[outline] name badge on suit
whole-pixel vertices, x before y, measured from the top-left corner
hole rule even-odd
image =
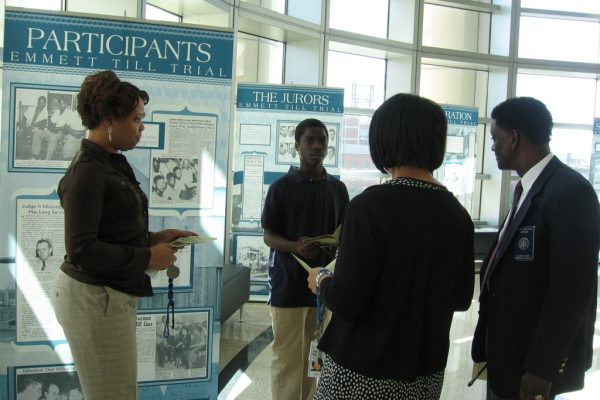
[[[516,261],[533,261],[534,259],[535,230],[535,226],[524,226],[519,228],[516,234],[516,243],[513,254]]]

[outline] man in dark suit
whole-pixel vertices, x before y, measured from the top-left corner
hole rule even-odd
[[[588,181],[580,174],[559,161],[550,151],[549,144],[552,127],[552,117],[544,104],[531,97],[510,98],[492,110],[491,134],[498,167],[503,170],[515,170],[521,179],[517,185],[522,187],[522,192],[509,213],[481,268],[481,289],[479,318],[473,341],[472,357],[475,362],[487,362],[488,380],[488,399],[548,400],[560,393],[581,389],[584,384],[584,372],[591,367],[593,337],[596,312],[599,249],[600,245],[600,210],[597,196]]]

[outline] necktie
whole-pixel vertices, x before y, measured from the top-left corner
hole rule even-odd
[[[513,199],[511,209],[508,217],[506,221],[506,225],[508,228],[508,226],[514,217],[516,213],[517,206],[523,191],[523,189],[520,179],[514,189]],[[506,228],[504,231],[506,232]]]
[[[494,261],[497,255],[499,248],[512,220],[516,214],[517,206],[519,202],[523,189],[522,185],[520,179],[515,187],[514,191],[512,205],[508,217],[506,218],[503,230],[501,230],[502,236],[499,237],[496,245],[494,249],[487,265],[486,271],[482,282],[486,283],[489,278],[489,274]]]
[[[41,270],[44,270],[46,266],[46,260],[41,260],[43,261]]]

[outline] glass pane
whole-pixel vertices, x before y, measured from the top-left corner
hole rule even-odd
[[[563,20],[551,18],[521,17],[520,22],[519,47],[518,55],[521,58],[546,59],[594,63],[599,62],[600,24],[596,22],[591,22],[568,20]]]
[[[61,0],[6,0],[5,5],[10,6],[18,7],[39,9],[60,11],[62,6]]]
[[[69,0],[65,2],[67,12],[68,11],[85,13],[103,15],[109,15],[123,17],[131,17],[135,18],[140,16],[138,16],[139,9],[137,0],[104,0],[100,2],[91,2],[88,0]]]
[[[474,219],[474,211],[476,189],[475,184],[475,177],[477,165],[476,160],[476,142],[478,126],[465,126],[449,124],[448,128],[447,137],[446,151],[442,165],[434,173],[434,177],[444,185],[459,201]]]
[[[178,15],[168,12],[157,7],[147,4],[145,13],[146,19],[151,20],[167,21],[174,22],[179,22],[180,18]]]
[[[368,1],[360,0],[331,0],[330,5],[330,19],[329,23],[331,28],[372,36],[382,38],[387,38],[388,18],[388,6],[389,0],[372,0]]]
[[[596,101],[595,112],[595,116],[596,118],[600,118],[600,101],[598,101],[597,103]],[[596,83],[596,98],[600,98],[600,81],[599,79]]]
[[[237,44],[236,74],[239,82],[264,83],[268,83],[281,84],[283,76],[283,58],[284,48],[283,43],[246,34],[239,32]]]
[[[360,193],[366,188],[380,183],[380,174],[373,164],[370,155],[368,139],[369,128],[371,117],[364,115],[344,115],[342,124],[341,153],[342,157],[341,172],[341,178],[347,186],[351,198]]]
[[[596,81],[592,79],[579,78],[560,76],[539,75],[520,73],[517,79],[517,96],[529,96],[534,97],[545,103],[552,115],[555,123],[568,123],[591,124],[594,117],[596,86]]]
[[[241,3],[247,2],[256,5],[284,14],[285,12],[285,0],[242,0]]]
[[[484,13],[428,4],[424,4],[423,32],[423,45],[465,51],[485,53],[489,53],[490,21],[492,16],[488,13]],[[449,29],[449,20],[451,24],[452,29]]]
[[[344,94],[344,107],[373,109],[379,106],[384,100],[385,80],[386,63],[384,59],[355,55],[353,54],[330,51],[328,57],[327,86],[332,87],[343,87],[345,91]]]
[[[460,105],[479,108],[480,116],[484,116],[486,105],[488,73],[484,71],[423,64],[421,67],[420,82],[420,95],[435,101],[440,104]]]
[[[551,150],[555,155],[572,168],[579,172],[587,179],[589,179],[590,173],[590,164],[592,144],[592,130],[581,130],[561,129],[555,128],[552,133],[552,137],[550,143]]]
[[[521,0],[521,8],[533,8],[553,10],[576,12],[591,13],[600,14],[600,2],[596,0]]]

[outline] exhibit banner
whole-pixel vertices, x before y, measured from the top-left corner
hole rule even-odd
[[[472,210],[476,170],[476,142],[478,123],[478,109],[459,106],[441,105],[446,115],[448,126],[446,152],[442,166],[435,171],[434,175],[460,202],[468,210]]]
[[[42,384],[56,381],[61,395],[78,386],[76,371],[63,331],[55,318],[51,302],[53,284],[65,254],[64,217],[56,187],[87,134],[76,111],[78,90],[85,77],[94,72],[107,69],[149,93],[150,101],[146,106],[142,139],[136,149],[124,153],[149,201],[149,223],[151,231],[173,228],[189,230],[216,240],[185,247],[178,252],[177,264],[181,272],[172,287],[175,304],[174,324],[167,339],[164,329],[168,300],[168,279],[164,271],[151,276],[155,296],[139,300],[138,327],[138,371],[139,399],[217,399],[218,373],[220,272],[223,262],[229,139],[231,123],[233,32],[178,26],[132,19],[109,19],[59,13],[42,13],[7,8],[5,15],[5,34],[1,139],[0,194],[4,215],[0,222],[0,399],[17,398],[23,382],[33,379]]]
[[[257,300],[266,299],[269,293],[268,278],[268,265],[269,249],[263,242],[260,221],[264,201],[269,185],[275,180],[287,172],[292,165],[299,165],[300,161],[295,145],[295,128],[305,118],[316,118],[324,123],[328,131],[328,145],[327,154],[323,163],[329,174],[340,177],[341,159],[339,150],[341,143],[341,126],[344,108],[343,103],[344,89],[280,85],[237,84],[235,132],[233,147],[233,164],[234,178],[232,196],[232,234],[231,259],[235,262],[251,267],[251,298]]]

